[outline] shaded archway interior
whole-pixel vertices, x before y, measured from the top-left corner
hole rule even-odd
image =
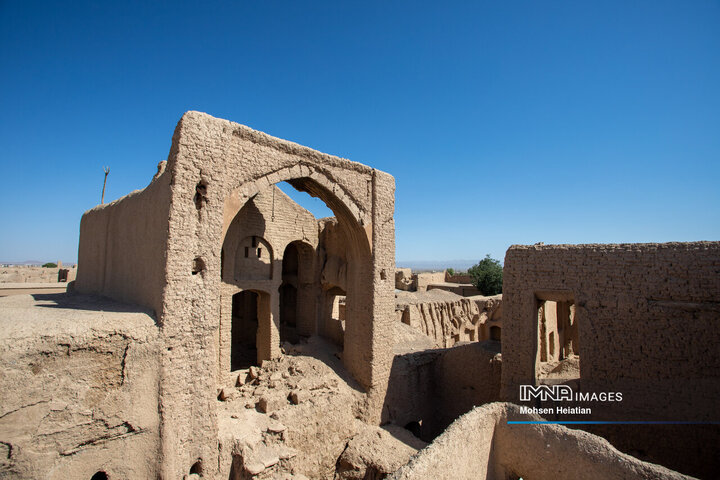
[[[295,343],[312,335],[321,335],[343,348],[346,328],[370,328],[370,321],[363,300],[371,289],[372,275],[371,248],[366,230],[347,205],[330,191],[310,177],[285,180],[294,188],[320,199],[335,213],[335,217],[318,219],[297,204],[274,185],[263,189],[243,203],[232,193],[226,203],[224,235],[221,251],[221,302],[220,365],[221,372],[232,372],[280,355],[282,342]]]

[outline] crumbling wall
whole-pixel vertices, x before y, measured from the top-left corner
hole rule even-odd
[[[451,275],[447,270],[445,273],[445,282],[449,283],[466,284],[472,284],[473,278],[471,275],[464,273],[455,274]]]
[[[494,403],[477,408],[458,419],[440,436],[391,476],[390,480],[417,479],[440,479],[467,480],[481,478],[493,479],[528,478],[543,480],[574,480],[580,478],[591,480],[604,480],[610,478],[646,478],[676,480],[691,478],[657,465],[646,463],[618,451],[602,438],[558,425],[541,424],[535,425],[507,425],[508,420],[527,419],[527,416],[520,416],[518,406],[505,403]],[[541,420],[540,416],[533,416],[532,420]]]
[[[269,187],[285,180],[297,189],[321,198],[332,210],[348,237],[347,289],[343,363],[369,396],[362,415],[366,421],[379,422],[391,362],[394,271],[394,177],[358,163],[325,154],[200,112],[187,112],[177,124],[165,170],[144,190],[86,212],[81,223],[81,230],[77,289],[154,308],[165,344],[162,356],[161,406],[162,477],[180,478],[201,461],[204,476],[216,474],[218,426],[215,411],[217,376],[207,374],[218,370],[218,336],[222,281],[222,247],[227,218],[234,214],[225,211],[225,199],[236,198],[239,207]],[[270,357],[274,345],[271,332]]]
[[[440,434],[446,427],[459,417],[477,406],[499,401],[500,397],[500,386],[502,363],[499,343],[490,341],[484,341],[467,344],[462,344],[446,350],[443,355],[438,358],[435,368],[435,398],[436,406],[435,414],[427,424],[430,433],[433,437]]]
[[[22,479],[90,479],[96,472],[104,472],[111,478],[155,478],[158,473],[159,440],[158,395],[160,344],[157,328],[152,317],[136,308],[87,297],[55,294],[51,295],[21,295],[0,299],[0,388],[2,399],[0,406],[0,476]]]
[[[416,274],[417,278],[415,283],[416,287],[416,291],[421,292],[427,291],[428,285],[436,283],[443,283],[445,280],[445,271],[440,272],[421,272]]]
[[[502,328],[502,294],[491,297],[478,296],[470,297],[461,297],[456,294],[440,290],[431,290],[426,292],[410,293],[397,293],[396,298],[396,319],[422,332],[435,341],[437,345],[444,347],[450,347],[461,341],[478,341],[491,339],[490,327]]]
[[[396,268],[395,273],[395,288],[399,290],[406,291],[417,291],[417,276],[412,274],[411,268]]]
[[[717,400],[720,396],[720,333],[716,327],[720,311],[720,241],[689,243],[598,245],[559,245],[513,246],[508,250],[505,261],[503,293],[504,324],[503,337],[512,341],[503,352],[502,395],[504,399],[518,401],[519,385],[536,383],[541,364],[539,310],[548,300],[572,303],[578,330],[580,387],[585,392],[622,392],[622,401],[593,404],[593,419],[620,421],[685,421],[708,422],[717,420]],[[652,460],[695,475],[712,476],[720,467],[717,456],[709,457],[706,446],[720,444],[720,427],[699,428],[671,427],[663,429],[635,427],[603,427],[603,434],[623,450],[642,453]]]
[[[74,281],[76,274],[76,267],[62,267],[56,268],[34,267],[25,267],[19,266],[17,267],[4,267],[0,268],[0,283],[54,283],[59,281],[59,272],[60,268],[68,270],[67,282]]]
[[[369,395],[363,417],[370,421],[378,421],[391,361],[394,257],[394,180],[390,175],[360,164],[321,153],[288,141],[278,139],[236,123],[214,118],[199,112],[187,112],[177,125],[166,170],[172,179],[168,229],[165,233],[167,255],[161,321],[167,348],[163,360],[162,416],[163,476],[177,478],[187,473],[191,465],[201,459],[208,475],[213,475],[218,455],[216,447],[218,429],[215,415],[216,377],[207,373],[217,369],[216,337],[221,294],[221,264],[225,199],[236,195],[242,205],[256,194],[279,182],[286,181],[296,188],[323,199],[349,234],[345,334],[342,362]]]
[[[482,292],[473,285],[468,283],[469,284],[451,283],[446,282],[442,283],[432,283],[427,286],[427,291],[436,290],[442,290],[451,292],[461,296],[467,297],[474,296],[482,295]]]

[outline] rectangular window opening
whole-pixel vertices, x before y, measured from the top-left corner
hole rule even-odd
[[[538,380],[571,380],[580,378],[579,339],[579,328],[573,292],[556,291],[558,292],[536,292],[536,323],[538,336],[536,358],[536,376]]]

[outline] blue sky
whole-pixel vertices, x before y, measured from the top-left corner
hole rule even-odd
[[[106,201],[146,186],[169,149],[172,132],[183,111],[198,110],[387,171],[396,177],[397,260],[481,259],[487,252],[501,260],[510,244],[720,240],[720,1],[339,2],[45,2],[0,0],[0,171],[5,194],[0,216],[0,261],[75,259],[81,213],[99,203],[104,165],[110,166]]]

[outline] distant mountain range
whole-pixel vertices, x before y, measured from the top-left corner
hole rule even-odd
[[[57,260],[44,261],[34,260],[27,260],[22,262],[12,261],[0,261],[0,265],[26,266],[32,266],[36,265],[40,266],[46,263],[56,263]],[[64,262],[63,260],[63,265],[67,265],[70,266],[75,264],[75,262]]]
[[[437,261],[433,260],[409,260],[405,261],[397,260],[395,265],[399,268],[410,268],[415,271],[441,271],[450,268],[459,271],[465,271],[470,267],[478,263],[478,259],[474,260],[441,260]]]

